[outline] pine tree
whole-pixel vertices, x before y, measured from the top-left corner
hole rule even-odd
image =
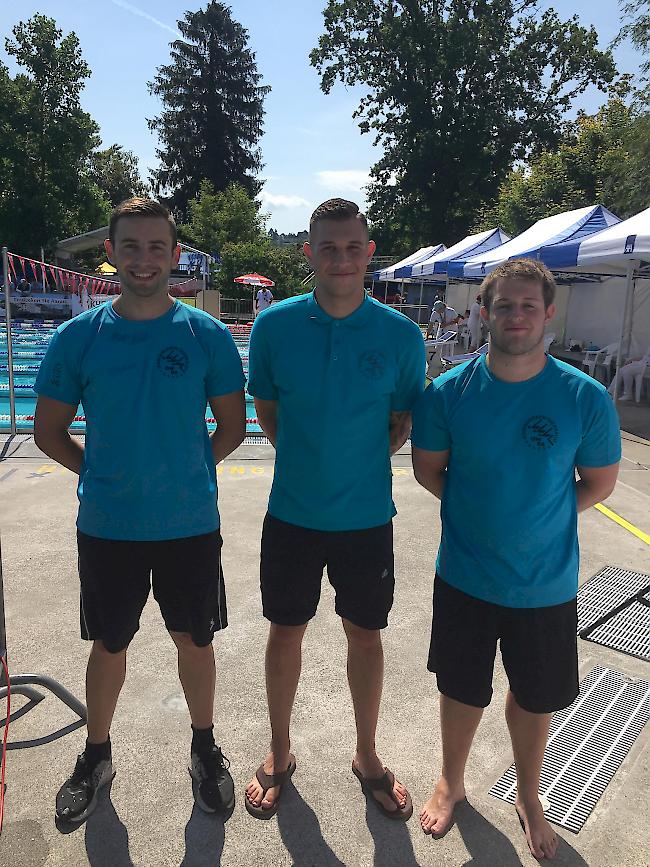
[[[183,221],[188,215],[188,202],[196,197],[202,180],[209,180],[216,191],[223,191],[231,182],[239,183],[254,197],[262,186],[255,176],[263,168],[258,143],[262,134],[263,102],[271,87],[261,85],[254,54],[248,47],[248,31],[232,18],[228,7],[212,0],[205,9],[187,13],[177,24],[183,38],[171,43],[171,64],[159,68],[154,81],[149,84],[150,92],[161,99],[164,109],[159,116],[148,121],[150,128],[158,132],[161,146],[157,151],[161,166],[152,173],[152,183],[157,193],[168,198],[173,209]]]

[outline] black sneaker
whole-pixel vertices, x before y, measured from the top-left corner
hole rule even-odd
[[[71,776],[62,786],[56,796],[56,818],[65,823],[79,823],[85,820],[95,808],[99,789],[109,783],[115,776],[111,759],[101,760],[93,767],[89,767],[85,752],[78,756],[75,768]]]
[[[192,780],[192,787],[194,799],[198,806],[206,812],[213,813],[218,811],[230,814],[234,808],[235,800],[234,782],[229,772],[230,763],[217,745],[213,745],[209,752],[199,754],[195,751],[191,751],[191,765],[188,769]]]

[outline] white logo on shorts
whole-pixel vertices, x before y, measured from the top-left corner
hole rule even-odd
[[[387,577],[388,577],[389,573],[388,569],[384,569],[384,570],[382,573],[381,578],[383,579]]]

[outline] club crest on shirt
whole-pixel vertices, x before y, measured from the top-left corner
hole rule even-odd
[[[157,361],[158,368],[165,376],[172,377],[182,376],[187,370],[189,364],[189,360],[186,353],[183,349],[176,347],[166,347],[159,355]]]
[[[556,444],[559,432],[557,424],[547,416],[538,415],[530,418],[526,421],[523,427],[523,434],[526,444],[531,447],[541,450],[545,450],[552,447]]]
[[[377,350],[367,350],[359,356],[359,368],[361,373],[366,377],[372,379],[379,379],[383,374],[385,369],[386,361],[384,354]]]

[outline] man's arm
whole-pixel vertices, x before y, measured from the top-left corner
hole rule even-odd
[[[443,494],[446,478],[450,450],[438,451],[429,451],[412,446],[412,460],[415,477],[419,484],[441,499]]]
[[[389,428],[389,433],[390,455],[394,454],[404,445],[408,438],[411,430],[412,417],[410,411],[394,411],[390,413]]]
[[[579,479],[575,481],[577,504],[577,509],[579,513],[607,498],[614,491],[619,469],[619,462],[603,467],[587,467],[577,466]]]
[[[240,390],[228,394],[216,397],[209,397],[208,401],[218,428],[211,434],[210,438],[215,464],[217,464],[231,453],[243,442],[246,431],[246,415],[244,390]]]
[[[277,410],[278,402],[273,400],[266,400],[255,397],[254,401],[257,414],[258,422],[267,437],[273,446],[276,447],[277,423]]]
[[[37,401],[34,423],[34,440],[37,447],[51,458],[78,475],[80,474],[84,453],[84,448],[79,442],[71,437],[68,429],[75,416],[77,406],[59,401],[41,394]]]

